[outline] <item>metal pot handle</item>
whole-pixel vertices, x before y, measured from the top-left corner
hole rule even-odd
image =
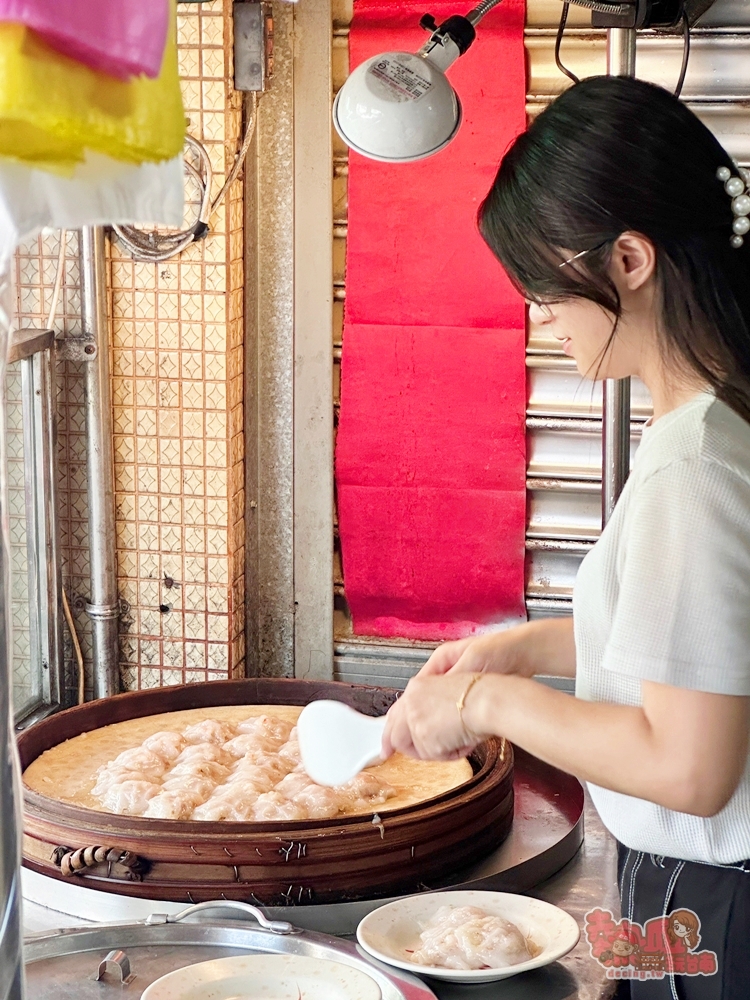
[[[300,932],[290,922],[269,920],[259,907],[240,901],[225,900],[207,901],[190,906],[176,914],[172,915],[161,913],[153,913],[144,921],[148,925],[170,923],[176,923],[198,912],[211,909],[233,909],[241,912],[246,916],[253,917],[262,928],[277,934],[286,935]]]

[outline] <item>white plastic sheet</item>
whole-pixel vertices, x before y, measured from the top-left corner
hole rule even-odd
[[[125,164],[98,153],[89,152],[85,161],[68,177],[29,167],[13,161],[0,159],[0,270],[9,259],[18,243],[43,228],[71,229],[108,224],[147,223],[175,226],[182,226],[184,207],[184,172],[182,155],[161,163]]]

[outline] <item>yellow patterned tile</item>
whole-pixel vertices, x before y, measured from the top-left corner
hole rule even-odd
[[[206,495],[209,497],[217,497],[225,496],[227,492],[227,473],[225,469],[216,468],[211,470],[206,482]]]
[[[197,438],[202,439],[204,435],[204,413],[191,410],[187,410],[182,412],[182,434],[183,438]]]
[[[185,323],[180,324],[181,330],[180,332],[181,338],[180,346],[185,350],[196,351],[200,352],[203,348],[203,325],[200,323]]]
[[[153,378],[156,374],[156,360],[153,351],[136,350],[134,357],[134,373],[136,377],[147,378]]]
[[[226,335],[226,326],[223,324],[207,324],[205,328],[205,350],[223,353],[226,349],[227,340]]]
[[[156,281],[156,270],[154,265],[146,262],[135,262],[134,267],[134,278],[135,286],[144,289],[151,289],[155,287]]]
[[[200,322],[203,317],[203,295],[196,293],[182,293],[180,296],[180,317],[182,321],[193,323]]]
[[[161,380],[159,384],[159,403],[160,407],[175,408],[180,406],[180,386],[178,382]]]
[[[134,361],[132,351],[124,350],[114,349],[112,353],[112,371],[115,376],[132,376],[134,373]]]
[[[178,438],[180,435],[180,410],[159,410],[159,437],[174,437]]]
[[[136,549],[136,534],[134,524],[122,521],[116,521],[116,534],[117,544],[119,548],[128,549]]]
[[[181,447],[179,437],[169,438],[164,437],[159,439],[159,456],[158,460],[160,465],[167,465],[178,466],[181,462]]]
[[[133,343],[135,347],[141,348],[154,351],[156,345],[156,332],[155,325],[151,323],[138,322],[133,324]]]
[[[224,19],[220,16],[211,16],[206,12],[202,12],[200,20],[201,46],[223,46],[224,42]]]
[[[228,666],[229,657],[227,645],[210,642],[207,645],[207,660],[208,666],[217,672],[217,675],[221,673],[225,677]]]
[[[139,550],[159,550],[159,530],[157,526],[149,523],[139,523],[138,528],[138,546]]]
[[[228,561],[226,557],[214,557],[207,558],[207,581],[211,584],[226,584],[228,580]]]
[[[197,556],[193,555],[188,551],[185,556],[185,577],[186,581],[203,584],[206,580],[206,562],[204,556]]]
[[[113,402],[115,406],[132,407],[134,399],[133,390],[133,383],[131,379],[114,378],[112,381],[112,390]]]
[[[184,615],[184,633],[186,638],[191,639],[206,639],[206,617],[205,613],[192,613],[186,611]]]
[[[138,436],[136,440],[137,460],[139,465],[157,465],[159,460],[157,444],[156,440],[152,437],[142,437]]]
[[[135,488],[136,479],[135,474],[135,470],[133,466],[117,464],[115,467],[115,487],[117,491],[124,492],[132,492]]]
[[[225,295],[206,295],[204,298],[204,312],[205,318],[208,323],[222,323],[226,322],[227,309],[226,308],[226,299]]]
[[[152,379],[135,379],[135,391],[134,395],[136,404],[140,407],[154,407],[156,404],[156,382]]]
[[[161,686],[161,671],[155,668],[139,667],[138,688],[143,690],[154,689]]]
[[[181,494],[181,470],[177,467],[171,468],[161,468],[159,479],[160,489],[162,493]]]
[[[228,615],[209,614],[207,617],[207,624],[208,638],[215,641],[222,641],[226,642],[228,639]]]
[[[172,668],[173,671],[181,668],[184,656],[184,644],[181,642],[175,642],[168,639],[164,639],[162,645],[162,658],[163,664],[167,667]],[[163,671],[167,673],[170,671]]]
[[[114,458],[116,463],[123,463],[132,464],[135,460],[135,443],[133,437],[127,436],[115,435],[113,439],[113,444]]]
[[[155,580],[146,580],[138,582],[138,599],[141,606],[153,609],[157,607],[161,603],[160,598],[160,588],[159,583]]]
[[[156,493],[158,490],[158,470],[153,466],[138,466],[137,473],[138,490],[142,492],[151,493]]]
[[[210,382],[205,384],[205,404],[207,409],[224,410],[227,400],[227,395],[226,384],[219,382]]]
[[[180,342],[180,324],[177,322],[160,322],[158,324],[158,345],[161,350],[175,350],[179,348]]]
[[[204,675],[197,671],[205,671],[207,664],[206,651],[206,647],[205,643],[195,642],[185,642],[185,659],[187,668],[193,668],[193,672],[186,670],[186,682],[196,682],[204,679]]]
[[[204,49],[202,52],[202,62],[201,73],[204,78],[218,77],[223,78],[225,71],[225,66],[224,53],[223,49]]]
[[[157,636],[161,635],[161,617],[158,611],[150,609],[140,609],[138,613],[139,626],[139,630],[142,635],[146,635]]]
[[[142,665],[147,666],[158,665],[160,662],[160,643],[155,640],[140,640],[139,645],[139,657]]]
[[[183,634],[182,613],[167,613],[162,616],[162,635],[174,638],[182,638]]]
[[[200,36],[199,17],[197,12],[189,11],[187,12],[181,11],[178,15],[177,21],[178,47],[200,44]]]
[[[224,354],[207,353],[205,356],[205,378],[212,380],[223,380],[227,378],[226,357]]]
[[[205,494],[205,472],[201,469],[191,469],[187,468],[183,470],[183,488],[185,497],[202,496]]]
[[[226,95],[226,91],[224,81],[208,81],[204,80],[202,83],[202,111],[220,112],[223,116],[225,111]]]
[[[162,526],[160,531],[161,541],[161,550],[175,554],[183,551],[182,536],[182,529],[178,526],[172,525]]]
[[[116,495],[115,508],[117,519],[130,522],[135,522],[136,506],[136,497],[132,494],[119,493]]]
[[[223,143],[225,138],[225,115],[223,111],[216,111],[204,110],[201,115],[203,136],[205,142]]]
[[[227,522],[227,500],[224,498],[210,498],[206,500],[205,511],[205,515],[206,523],[210,525],[222,526],[226,526]]]
[[[204,464],[204,442],[200,439],[185,439],[183,442],[183,449],[182,460],[184,465],[189,466],[198,466],[202,467]]]
[[[182,502],[181,498],[173,497],[166,497],[161,499],[160,510],[160,519],[162,523],[181,524],[183,515],[182,510]]]
[[[190,73],[185,68],[192,63],[193,53],[180,52],[180,69],[182,97],[182,102],[187,112],[196,111],[200,111],[201,107],[201,90],[200,83],[196,80],[189,80],[184,78],[199,75],[196,73]]]
[[[226,461],[227,455],[226,443],[224,439],[219,438],[215,439],[206,439],[206,453],[205,460],[208,467],[219,469],[225,474]]]
[[[157,302],[158,314],[160,321],[167,320],[171,320],[175,321],[179,320],[179,297],[176,293],[157,291]]]
[[[142,436],[147,437],[153,437],[156,433],[156,412],[152,409],[138,409],[136,412],[136,418],[135,420],[137,433]]]
[[[173,262],[164,262],[158,265],[156,272],[157,284],[159,291],[174,291],[178,288],[179,278],[179,265]]]
[[[159,502],[157,497],[147,494],[138,495],[138,516],[141,521],[157,521],[159,514]]]
[[[200,77],[200,49],[189,47],[179,49],[178,62],[184,106],[186,110],[200,109],[200,90],[195,80],[184,79],[188,77]]]
[[[198,263],[187,263],[181,262],[179,266],[179,273],[180,287],[182,292],[198,292],[202,290],[203,276],[203,266]]]
[[[210,262],[221,262],[226,260],[227,247],[226,238],[222,233],[217,231],[214,223],[220,213],[218,213],[212,217],[212,227],[211,234],[203,241],[205,261]]]

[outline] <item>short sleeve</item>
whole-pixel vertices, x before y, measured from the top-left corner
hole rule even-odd
[[[604,653],[603,668],[645,680],[714,693],[750,696],[750,485],[729,468],[706,459],[679,460],[654,472],[631,497],[617,568],[619,588],[610,635]]]

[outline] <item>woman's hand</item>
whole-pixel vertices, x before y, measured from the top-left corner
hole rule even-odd
[[[443,676],[419,675],[411,680],[403,694],[390,709],[383,739],[383,756],[387,757],[395,751],[420,759],[449,760],[465,756],[488,735],[471,731],[467,726],[468,712],[459,711],[460,700],[471,684],[471,689],[466,698],[475,708],[482,697],[481,680],[473,681],[471,676],[458,672]]]
[[[450,673],[486,673],[513,674],[528,677],[538,673],[575,677],[575,649],[572,618],[536,621],[502,631],[445,643],[435,650],[417,676],[422,678]]]

